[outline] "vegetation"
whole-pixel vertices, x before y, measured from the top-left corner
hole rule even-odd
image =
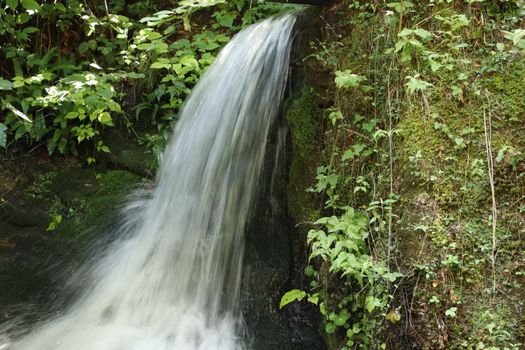
[[[520,1],[448,1],[419,2],[341,1],[324,13],[324,37],[312,44],[314,53],[305,60],[306,64],[332,73],[333,78],[329,92],[320,92],[324,101],[333,101],[322,111],[324,136],[310,140],[310,147],[321,149],[316,175],[307,191],[318,195],[322,202],[304,196],[292,207],[311,207],[322,214],[312,220],[306,213],[294,213],[297,222],[311,222],[308,238],[310,264],[304,271],[311,280],[310,289],[295,289],[282,296],[281,307],[302,299],[319,306],[328,343],[332,349],[520,349],[525,342],[523,323],[523,281],[525,254],[523,237],[523,144],[522,139],[525,96],[524,24],[525,8]],[[300,152],[305,146],[294,136],[294,145]],[[505,314],[518,315],[512,322]]]
[[[101,2],[13,0],[2,0],[0,10],[0,53],[3,64],[0,79],[0,95],[3,120],[0,124],[0,147],[7,148],[47,146],[48,154],[79,155],[89,164],[95,163],[97,153],[112,152],[104,141],[104,132],[109,128],[123,126],[133,133],[139,143],[149,145],[159,157],[184,98],[223,45],[242,27],[282,9],[282,5],[260,4],[255,1],[194,0],[158,2],[140,1],[128,4],[124,1]]]
[[[512,350],[525,347],[525,204],[525,97],[525,3],[520,0],[497,1],[493,0],[367,1],[343,0],[322,12],[322,37],[311,42],[312,54],[303,59],[309,81],[287,101],[285,108],[291,131],[293,154],[289,177],[288,208],[291,216],[304,230],[309,259],[304,271],[308,287],[292,289],[282,296],[280,307],[296,302],[313,304],[324,321],[321,330],[330,349],[429,349]],[[137,168],[152,167],[117,149],[121,139],[111,133],[117,129],[160,158],[183,101],[224,44],[241,28],[288,7],[254,0],[72,1],[0,0],[0,131],[0,146],[7,155],[23,155],[42,149],[55,160],[59,157],[75,163],[74,170],[51,168],[32,177],[25,187],[15,182],[4,194],[18,187],[24,199],[44,205],[46,237],[59,237],[59,243],[78,240],[67,234],[110,211],[115,201],[140,180]],[[57,247],[45,240],[35,247],[36,253],[46,253]],[[103,164],[116,158],[126,164],[110,171]],[[70,180],[77,195],[58,189]],[[2,180],[14,178],[20,166],[5,176],[0,172]],[[12,248],[14,243],[1,237],[0,246]],[[7,294],[15,300],[17,291],[13,287]]]

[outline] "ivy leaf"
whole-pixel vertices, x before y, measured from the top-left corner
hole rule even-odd
[[[334,111],[333,111],[329,114],[329,118],[333,126],[338,122],[336,121],[343,119],[343,115],[341,111],[340,110],[336,110]]]
[[[404,276],[400,273],[396,272],[389,272],[391,273],[386,273],[382,275],[383,278],[391,282],[393,282],[398,278]]]
[[[414,6],[412,2],[408,1],[403,1],[401,2],[392,2],[387,4],[387,7],[392,8],[397,12],[400,13],[405,11],[409,8],[410,8]]]
[[[292,289],[294,290],[289,291],[282,296],[279,307],[282,308],[288,304],[295,301],[300,301],[306,297],[306,292],[296,289]]]
[[[427,82],[420,79],[419,80],[420,75],[416,74],[415,76],[407,76],[408,81],[405,85],[408,89],[408,93],[412,94],[417,91],[421,92],[424,91],[433,86],[432,84]]]
[[[349,70],[346,70],[342,71],[335,71],[335,75],[336,75],[335,81],[337,88],[351,88],[359,86],[360,83],[366,80],[366,78],[362,76],[353,73]]]
[[[0,123],[0,147],[1,147],[5,148],[7,143],[7,137],[6,133],[7,127],[2,123]]]
[[[21,0],[21,6],[28,10],[38,10],[40,9],[40,5],[34,0]]]
[[[342,326],[346,323],[350,316],[349,312],[345,309],[343,309],[334,319],[333,321],[336,326]]]
[[[329,322],[325,325],[325,329],[326,333],[331,334],[335,332],[336,330],[336,325],[334,323],[330,322]]]
[[[368,312],[371,313],[378,307],[379,307],[382,305],[381,300],[373,296],[367,296],[367,298],[365,300],[365,307]]]
[[[319,296],[317,292],[316,294],[312,295],[307,298],[307,301],[313,304],[317,305],[319,301]]]
[[[236,16],[230,12],[223,11],[217,12],[212,16],[216,18],[218,24],[224,27],[231,28],[233,27],[233,23],[235,19]]]

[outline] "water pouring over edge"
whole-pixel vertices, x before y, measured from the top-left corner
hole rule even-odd
[[[0,349],[23,350],[246,350],[245,333],[239,303],[245,228],[261,171],[269,128],[278,113],[284,92],[291,47],[291,34],[295,19],[295,14],[285,14],[253,25],[237,34],[222,51],[194,89],[184,106],[171,141],[163,158],[155,191],[151,199],[141,199],[128,204],[126,218],[120,225],[121,238],[91,267],[88,282],[76,301],[61,315],[43,322],[21,338],[0,342]]]

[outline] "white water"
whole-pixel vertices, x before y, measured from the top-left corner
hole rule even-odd
[[[252,26],[239,33],[223,50],[196,87],[184,107],[173,137],[164,157],[158,179],[158,184],[152,199],[129,203],[127,220],[121,226],[124,235],[102,259],[93,265],[89,283],[78,299],[62,315],[41,324],[28,334],[0,347],[12,350],[229,350],[244,349],[242,336],[244,331],[238,303],[244,242],[243,233],[263,162],[266,141],[271,121],[276,117],[283,94],[289,59],[292,27],[295,21],[295,15],[284,15]]]

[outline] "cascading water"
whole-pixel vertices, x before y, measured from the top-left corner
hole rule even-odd
[[[263,162],[266,141],[270,125],[277,114],[283,95],[289,60],[292,28],[296,19],[292,13],[261,22],[242,31],[225,47],[194,89],[182,112],[173,137],[163,159],[156,190],[150,200],[131,203],[127,220],[122,224],[124,235],[102,259],[92,267],[91,276],[84,290],[63,315],[45,322],[26,335],[0,347],[15,350],[235,350],[244,348],[242,319],[238,305],[244,242],[243,234]]]

